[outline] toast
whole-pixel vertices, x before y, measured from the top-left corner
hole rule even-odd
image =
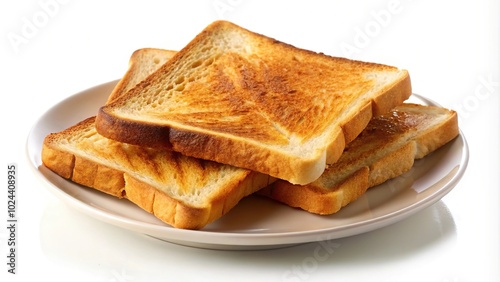
[[[188,44],[155,72],[121,97],[102,107],[97,114],[96,125],[97,131],[105,137],[123,142],[142,146],[166,148],[190,156],[249,169],[297,184],[307,184],[317,179],[323,172],[327,164],[336,162],[347,144],[363,130],[373,116],[377,116],[399,105],[411,95],[411,85],[408,72],[394,67],[333,57],[301,49],[250,31],[225,21],[216,21],[207,27]]]
[[[244,197],[269,184],[271,180],[268,176],[247,170],[184,156],[172,151],[152,149],[118,142],[103,137],[96,132],[93,116],[61,132],[50,134],[45,138],[42,151],[42,159],[45,166],[61,176],[88,187],[91,187],[119,198],[126,198],[171,226],[186,229],[200,229],[225,214]]]
[[[98,134],[95,129],[95,117],[91,117],[60,132],[49,134],[44,140],[42,148],[42,161],[45,166],[61,176],[82,185],[87,186],[119,198],[126,198],[143,209],[153,214],[165,223],[178,228],[189,229],[200,229],[229,211],[233,207],[244,197],[267,185],[274,180],[266,175],[231,166],[184,156],[176,152],[154,149],[127,144],[108,139]],[[122,95],[134,86],[133,81],[139,81],[145,78],[158,67],[157,58],[168,59],[172,51],[155,49],[142,49],[133,53],[130,60],[129,69],[115,87],[108,100],[110,101]]]
[[[130,58],[128,70],[125,74],[119,81],[108,98],[107,103],[109,103],[120,96],[143,80],[171,58],[177,52],[175,51],[153,48],[142,48],[133,52]]]
[[[377,154],[376,150],[369,150],[382,144],[382,157],[367,159],[354,165],[344,170],[343,175],[335,178],[339,170],[331,165],[318,180],[309,185],[301,186],[279,181],[261,190],[257,194],[266,196],[292,206],[299,207],[314,213],[323,214],[335,213],[342,207],[355,200],[370,187],[403,173],[412,166],[414,158],[420,158],[442,145],[457,134],[456,114],[445,109],[406,104],[393,111],[388,119],[386,114],[372,120],[367,128],[348,148],[336,166],[355,156]],[[113,169],[105,163],[110,161],[105,154],[109,154],[115,163],[128,163],[116,158],[115,146],[128,148],[127,153],[137,159],[143,149],[167,159],[159,163],[168,163],[175,157],[176,167],[185,167],[184,172],[173,172],[170,177],[192,179],[197,173],[190,170],[196,162],[205,162],[170,152],[170,156],[162,150],[147,149],[136,146],[123,144],[104,138],[96,133],[93,122],[93,117],[67,130],[65,138],[78,140],[69,143],[80,148],[71,148],[69,154],[66,149],[54,148],[49,141],[45,141],[43,159],[47,166],[61,175],[74,181],[120,198],[126,197],[144,209],[158,216],[169,213],[169,205],[160,203],[161,199],[168,202],[172,201],[159,189],[153,186],[145,188],[141,183],[123,172],[123,166],[119,164],[118,169]],[[167,50],[146,48],[136,51],[131,57],[129,69],[110,95],[116,98],[124,94],[133,84],[123,87],[123,81],[139,81],[155,71],[161,64],[155,64],[153,57],[168,57],[174,53]],[[391,135],[373,135],[366,132],[380,131],[382,128],[400,128]],[[419,120],[428,122],[409,125],[404,131],[401,124],[408,124],[411,117],[419,114]],[[204,181],[213,183],[222,171],[216,168]],[[247,192],[240,192],[241,196],[257,189],[254,182],[248,188],[248,182],[240,187],[246,187]],[[184,225],[184,228],[199,229],[206,223],[199,223],[196,227]],[[421,144],[420,154],[415,155],[416,143]],[[231,172],[232,181],[238,181],[238,173]],[[84,134],[93,138],[79,139],[75,136]],[[88,156],[95,155],[101,160],[80,157],[82,155]],[[151,204],[152,194],[158,194],[155,198],[157,204]],[[161,219],[172,226],[173,219]],[[61,133],[56,133],[53,138],[61,138]],[[225,167],[225,165],[207,162],[212,165]],[[173,167],[166,167],[165,172],[172,171]],[[405,141],[403,136],[414,136]],[[191,217],[200,216],[194,212]],[[240,174],[247,170],[239,169]],[[232,201],[237,203],[239,196]],[[268,182],[274,181],[269,177]],[[107,145],[94,145],[103,143]]]
[[[352,142],[347,145],[345,150],[338,162],[328,167],[318,180],[305,186],[293,185],[285,181],[279,180],[257,192],[260,195],[269,197],[293,207],[301,208],[310,212],[323,215],[335,213],[349,203],[354,201],[365,193],[367,189],[382,183],[389,179],[399,176],[411,169],[415,159],[420,159],[452,140],[459,134],[457,116],[456,112],[439,107],[427,106],[412,104],[403,104],[383,115],[373,118],[363,132]]]

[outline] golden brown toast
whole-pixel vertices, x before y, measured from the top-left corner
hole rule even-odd
[[[133,52],[129,61],[129,67],[125,75],[121,78],[108,98],[107,103],[108,103],[114,100],[136,85],[157,69],[171,58],[177,52],[163,49],[151,48],[142,48]]]
[[[232,165],[256,171],[299,184],[309,183],[317,179],[323,172],[326,166],[337,161],[347,143],[353,140],[365,127],[372,116],[381,114],[400,104],[411,95],[411,85],[408,72],[394,67],[333,57],[301,49],[250,31],[225,21],[217,21],[207,27],[161,68],[117,100],[101,108],[96,118],[96,128],[99,133],[114,140],[143,146],[168,148],[186,155]]]
[[[439,147],[457,133],[456,118],[452,112],[445,109],[406,104],[399,107],[397,111],[391,111],[392,115],[385,115],[371,121],[367,129],[352,143],[336,165],[329,167],[321,177],[313,183],[305,186],[294,185],[281,181],[257,192],[295,207],[301,207],[314,213],[327,214],[336,212],[343,206],[355,200],[365,192],[367,188],[399,175],[411,167],[414,158],[420,158]],[[151,212],[169,224],[175,220],[171,216],[174,201],[155,186],[148,186],[123,171],[132,170],[129,158],[143,167],[141,158],[148,151],[153,163],[160,162],[159,167],[166,168],[163,172],[172,178],[201,180],[195,176],[207,173],[196,169],[205,166],[199,164],[210,163],[211,173],[196,187],[201,187],[207,183],[214,183],[224,171],[225,165],[185,157],[175,153],[168,154],[162,150],[147,149],[110,140],[97,134],[93,124],[93,117],[51,138],[63,138],[62,141],[45,141],[43,159],[47,166],[59,174],[76,182],[102,191],[117,197],[126,197],[144,209]],[[136,51],[131,57],[130,67],[111,95],[120,96],[133,86],[119,87],[125,79],[131,81],[146,77],[158,67],[151,58],[159,56],[168,57],[173,51],[147,48]],[[257,188],[247,182],[239,186],[240,192],[234,189],[232,196],[228,195],[233,200],[227,200],[235,205],[240,198]],[[176,213],[179,218],[202,218],[206,211],[182,208]],[[237,182],[247,171],[243,169],[237,169],[227,176],[228,183]],[[367,134],[379,131],[383,128],[392,128],[392,134]],[[348,163],[340,176],[337,166]],[[365,155],[375,157],[361,161],[359,154]],[[145,167],[139,170],[150,174],[152,170]],[[415,155],[416,149],[415,144],[420,144],[419,154]],[[414,136],[409,140],[403,140],[402,134],[407,137]],[[247,177],[251,179],[259,178],[258,174]],[[60,142],[71,148],[60,148]],[[382,144],[381,151],[373,149]],[[128,152],[125,154],[116,154],[117,151]],[[137,72],[136,67],[147,71]],[[409,118],[419,115],[420,119],[413,119]],[[386,154],[382,158],[376,152]],[[116,169],[109,167],[112,161]],[[185,221],[176,218],[177,223]],[[136,54],[142,54],[139,60]],[[168,164],[176,163],[172,168]],[[446,119],[447,114],[453,115]],[[415,126],[417,120],[421,121]]]
[[[304,186],[293,185],[288,182],[280,180],[261,190],[257,193],[272,198],[293,207],[298,207],[313,213],[322,214],[331,214],[336,212],[344,206],[360,197],[369,188],[401,175],[411,169],[415,159],[420,159],[452,140],[459,134],[457,116],[456,112],[439,107],[435,107],[412,104],[403,104],[383,115],[373,118],[363,132],[353,141],[347,145],[338,162],[329,166],[317,181]]]
[[[203,160],[187,157],[175,152],[153,149],[122,143],[105,138],[97,133],[94,125],[95,117],[91,117],[60,132],[50,134],[45,138],[42,150],[42,161],[45,166],[61,176],[75,182],[101,191],[119,198],[126,198],[163,221],[177,228],[200,229],[229,211],[233,207],[244,197],[269,184],[273,179],[268,176],[247,170]],[[172,55],[172,51],[147,48],[134,52],[130,58],[129,69],[113,90],[108,101],[120,96],[134,86],[134,82],[144,79]]]
[[[178,153],[165,150],[152,149],[123,143],[105,138],[97,133],[94,126],[94,118],[91,117],[61,132],[50,134],[45,138],[42,151],[42,158],[44,165],[58,174],[75,182],[101,191],[120,198],[126,198],[165,222],[177,228],[200,229],[225,214],[244,197],[269,184],[271,180],[268,176],[231,166],[184,156]]]

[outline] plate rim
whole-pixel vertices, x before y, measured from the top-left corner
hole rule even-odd
[[[317,230],[264,233],[224,232],[200,230],[190,230],[174,228],[166,224],[162,226],[140,221],[115,214],[110,214],[68,194],[46,177],[37,166],[36,154],[42,152],[31,152],[31,143],[35,131],[45,118],[56,109],[65,103],[82,96],[88,95],[103,88],[114,86],[120,80],[118,79],[96,85],[69,96],[55,104],[42,114],[35,122],[29,132],[26,140],[25,151],[32,171],[48,190],[60,200],[83,213],[102,221],[132,231],[148,235],[154,238],[173,243],[195,247],[226,250],[261,249],[267,249],[325,240],[336,239],[361,234],[390,225],[408,217],[432,205],[444,197],[459,183],[467,168],[469,160],[469,148],[463,132],[459,128],[459,135],[451,142],[462,142],[461,151],[462,155],[456,172],[443,186],[430,195],[398,210],[379,216],[341,226],[336,226]],[[416,93],[411,94],[428,105],[441,106],[433,100]],[[71,181],[61,178],[61,180],[71,182]],[[37,160],[42,167],[41,160]],[[170,236],[165,238],[165,233]],[[195,237],[189,240],[185,238]]]

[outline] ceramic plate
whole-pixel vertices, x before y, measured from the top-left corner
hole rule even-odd
[[[416,162],[413,168],[405,174],[368,190],[363,196],[334,215],[320,216],[286,206],[265,198],[253,196],[243,199],[236,207],[223,217],[201,230],[183,230],[170,227],[125,199],[118,199],[92,189],[81,186],[61,178],[43,166],[41,162],[41,150],[43,139],[48,133],[60,131],[88,117],[95,115],[99,107],[103,105],[117,81],[113,81],[89,89],[69,97],[48,110],[36,123],[28,136],[27,145],[28,157],[36,174],[40,178],[47,188],[67,204],[98,219],[125,229],[141,233],[169,242],[201,248],[242,250],[249,249],[266,249],[351,236],[380,228],[404,219],[438,201],[455,187],[465,171],[468,160],[468,149],[466,141],[462,133],[454,140],[425,158]],[[437,105],[436,103],[419,95],[413,94],[409,101],[429,105]]]

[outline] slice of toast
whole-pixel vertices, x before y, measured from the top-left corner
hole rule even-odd
[[[310,185],[300,186],[280,181],[259,191],[258,194],[268,196],[291,206],[300,207],[311,212],[322,214],[330,214],[356,199],[370,187],[397,176],[410,168],[414,158],[420,158],[442,145],[457,134],[456,114],[444,109],[406,104],[391,112],[393,116],[385,115],[374,119],[361,135],[348,148],[336,166],[363,153],[369,155],[376,152],[371,149],[382,144],[386,155],[360,161],[344,171],[342,176],[335,178],[337,170],[331,165],[319,179]],[[141,155],[140,151],[146,150],[167,159],[164,163],[172,162],[171,157],[175,157],[175,167],[189,168],[198,161],[205,162],[171,153],[170,158],[164,150],[145,149],[137,146],[122,144],[99,136],[95,131],[93,117],[72,128],[63,138],[75,139],[75,134],[90,136],[71,143],[81,148],[68,150],[54,147],[47,140],[44,145],[43,159],[47,166],[59,174],[76,182],[102,191],[120,198],[125,196],[140,206],[158,216],[170,213],[165,211],[172,207],[168,204],[162,204],[161,201],[172,202],[172,199],[156,188],[151,186],[146,188],[138,181],[123,172],[123,166],[119,164],[117,169],[110,168],[106,163],[114,159],[115,165],[123,160],[116,157],[113,147],[118,146],[132,155]],[[158,49],[144,49],[133,53],[131,60],[130,67],[123,79],[140,81],[159,67],[152,59],[138,59],[135,54],[142,54],[140,58],[152,58],[156,56],[169,56],[173,51]],[[171,178],[191,178],[197,173],[185,170],[170,173]],[[368,135],[368,130],[376,132],[384,128],[400,129],[392,135]],[[133,86],[119,87],[121,80],[111,95],[120,96]],[[419,120],[428,122],[417,127],[411,124],[411,117],[418,113],[421,114]],[[97,150],[107,151],[113,157],[109,159]],[[416,143],[421,144],[420,154],[415,155]],[[405,132],[402,126],[406,122],[411,129]],[[253,182],[249,188],[247,183],[242,187],[254,191]],[[401,135],[414,136],[404,142]],[[97,155],[99,159],[89,160],[88,156]],[[218,178],[216,168],[210,177]],[[232,176],[236,182],[239,174],[233,172]],[[151,204],[154,193],[157,204]],[[94,144],[107,144],[96,149]],[[161,219],[170,224],[174,219]],[[139,68],[148,71],[138,72],[133,68]],[[61,133],[56,133],[54,138],[61,138]],[[206,162],[213,165],[225,167],[224,165]],[[234,198],[232,202],[237,202],[240,196]],[[394,117],[406,117],[399,120]],[[207,178],[206,182],[214,182]],[[239,169],[241,173],[247,170]],[[248,191],[239,193],[245,195]],[[432,123],[434,128],[430,130]]]
[[[108,98],[107,103],[109,103],[125,93],[130,89],[146,78],[149,75],[155,71],[162,65],[172,58],[176,51],[153,48],[142,48],[133,52],[130,58],[128,69],[124,76],[120,79],[112,92]]]
[[[188,229],[200,229],[225,214],[244,197],[269,184],[271,180],[265,175],[231,166],[184,156],[172,151],[154,149],[121,143],[101,136],[95,131],[93,116],[63,131],[48,135],[44,140],[42,158],[44,165],[58,174],[75,182],[101,191],[120,198],[124,197],[174,227]]]
[[[318,180],[304,186],[296,185],[280,180],[261,190],[257,193],[266,196],[291,206],[301,208],[310,212],[323,215],[336,213],[344,206],[360,197],[366,190],[387,180],[401,175],[411,169],[415,159],[420,159],[452,140],[459,134],[457,116],[456,112],[439,107],[426,106],[414,104],[403,104],[387,113],[372,119],[365,130],[354,141],[347,145],[345,150],[338,162],[328,167]]]
[[[75,182],[101,191],[119,198],[125,198],[174,227],[188,229],[200,229],[229,211],[233,207],[244,197],[267,185],[274,180],[269,176],[231,166],[184,156],[175,152],[148,148],[122,143],[108,139],[98,134],[95,129],[95,117],[91,117],[58,133],[49,134],[45,139],[42,149],[42,161],[45,166],[61,176]],[[140,49],[132,54],[128,70],[111,93],[109,101],[121,96],[134,86],[134,82],[145,78],[157,68],[163,60],[167,60],[172,54],[171,50],[149,49]]]
[[[401,103],[411,95],[411,85],[408,72],[394,67],[333,57],[297,48],[268,37],[252,32],[226,21],[217,21],[207,27],[161,68],[117,100],[101,108],[97,115],[96,126],[98,133],[118,141],[150,147],[165,147],[186,155],[232,165],[256,171],[299,184],[307,184],[317,179],[323,172],[326,166],[338,160],[346,144],[353,140],[364,128],[372,117],[388,111]]]

